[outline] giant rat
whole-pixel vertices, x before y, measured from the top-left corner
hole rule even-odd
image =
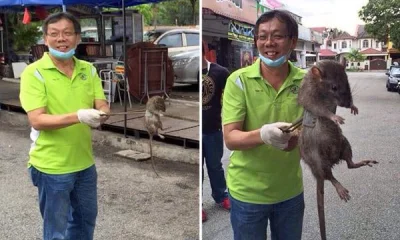
[[[353,99],[349,84],[348,79],[344,66],[335,61],[329,60],[324,60],[319,62],[309,70],[304,79],[298,93],[298,103],[304,107],[304,113],[302,127],[299,138],[299,145],[302,159],[310,168],[317,182],[317,200],[321,239],[326,240],[326,233],[324,209],[324,180],[329,180],[335,188],[340,198],[346,202],[350,199],[349,191],[333,176],[332,171],[333,166],[340,163],[342,160],[346,161],[349,169],[372,165],[378,163],[377,161],[367,160],[356,163],[352,162],[352,151],[350,143],[343,134],[339,124],[344,124],[344,119],[336,114],[336,106],[350,108],[352,113],[358,114],[358,110],[353,104]]]
[[[149,99],[146,104],[146,109],[144,121],[145,127],[149,135],[150,140],[149,143],[151,160],[153,169],[157,176],[159,176],[155,169],[154,161],[153,157],[152,148],[152,141],[154,136],[156,135],[163,139],[165,137],[158,132],[159,129],[164,130],[163,127],[161,120],[161,116],[163,116],[161,112],[165,112],[166,110],[165,99],[159,96],[154,96],[150,98]]]

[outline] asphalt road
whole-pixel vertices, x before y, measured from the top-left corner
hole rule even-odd
[[[354,161],[369,159],[378,160],[379,164],[372,167],[364,167],[357,169],[348,169],[344,162],[334,169],[333,174],[350,192],[352,199],[346,203],[340,200],[334,188],[329,182],[325,182],[325,210],[327,227],[327,238],[331,240],[400,240],[400,156],[399,149],[400,127],[397,127],[400,119],[400,94],[393,92],[387,92],[385,86],[386,77],[383,72],[348,73],[353,92],[354,103],[359,109],[359,116],[351,115],[349,109],[338,108],[337,113],[345,118],[345,123],[342,127],[344,133],[352,145]],[[207,175],[203,189],[203,207],[207,211],[209,220],[203,224],[202,232],[203,240],[227,240],[233,239],[229,216],[229,212],[215,205],[210,195],[210,187]],[[306,205],[302,239],[309,240],[319,240],[319,230],[316,199],[316,186],[315,181],[307,166],[302,163],[305,189],[305,201]],[[224,168],[228,163],[229,152],[226,148],[223,159]]]
[[[95,240],[155,240],[167,239],[174,240],[178,239],[187,240],[199,239],[198,188],[199,179],[198,166],[156,159],[156,169],[162,178],[156,178],[149,161],[143,162],[136,162],[118,157],[112,154],[119,150],[110,146],[100,145],[95,145],[95,157],[98,174],[98,191],[99,211],[95,233]],[[37,202],[37,191],[31,182],[26,168],[27,156],[30,144],[28,127],[14,127],[0,121],[0,240],[36,240],[41,239],[42,233],[41,224],[42,224]]]

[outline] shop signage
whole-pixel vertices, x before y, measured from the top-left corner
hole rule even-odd
[[[228,37],[228,39],[237,41],[253,43],[254,39],[254,28],[253,26],[242,23],[232,20],[231,20],[229,24]]]

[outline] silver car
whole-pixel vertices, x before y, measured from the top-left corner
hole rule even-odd
[[[174,81],[176,83],[180,83],[199,84],[199,62],[200,56],[199,49],[195,49],[197,50],[190,50],[183,53],[180,53],[173,56],[171,58],[173,66],[175,78]]]

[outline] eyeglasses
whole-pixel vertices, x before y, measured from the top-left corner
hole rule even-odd
[[[261,34],[261,35],[256,36],[258,41],[263,41],[263,42],[267,40],[268,38],[272,40],[270,41],[276,42],[280,42],[284,41],[288,36],[289,38],[289,35],[285,35],[277,34],[269,35],[269,38],[268,35]]]
[[[62,33],[62,37],[63,36],[68,38],[73,36],[77,34],[74,32],[50,32],[52,33],[48,33],[45,35],[52,37],[52,38],[56,38],[60,36]]]

